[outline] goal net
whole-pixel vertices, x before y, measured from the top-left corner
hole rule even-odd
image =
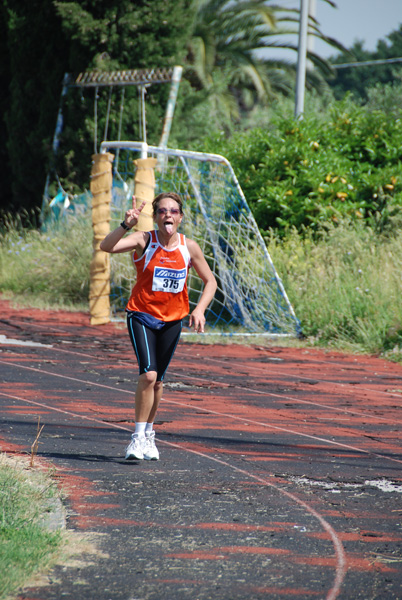
[[[218,282],[218,289],[214,300],[206,312],[206,318],[209,329],[217,333],[253,333],[294,336],[300,333],[299,323],[242,191],[230,163],[223,156],[149,146],[140,142],[103,142],[100,151],[114,153],[111,216],[111,227],[117,226],[126,210],[130,207],[134,186],[135,167],[132,161],[145,156],[158,158],[158,163],[155,169],[155,195],[163,191],[176,191],[183,199],[184,218],[180,230],[199,244]],[[134,282],[135,274],[130,256],[122,253],[111,256],[111,305],[115,317],[123,310]],[[190,311],[195,307],[202,292],[203,284],[194,269],[190,269],[188,284]]]

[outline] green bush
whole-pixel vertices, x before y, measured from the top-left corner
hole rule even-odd
[[[277,117],[268,129],[256,129],[236,134],[227,141],[221,136],[209,137],[204,146],[204,150],[222,154],[230,160],[243,190],[261,229],[275,228],[281,236],[293,228],[302,231],[305,227],[317,232],[322,223],[331,222],[335,223],[344,218],[365,221],[378,231],[394,229],[402,222],[401,208],[402,200],[402,120],[384,112],[367,110],[347,99],[342,102],[333,102],[328,110],[325,122],[321,115],[298,120],[287,117]]]

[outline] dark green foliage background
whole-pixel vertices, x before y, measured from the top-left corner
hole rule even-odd
[[[394,226],[402,204],[402,119],[381,111],[370,111],[347,99],[342,102],[334,102],[325,116],[308,117],[300,121],[285,117],[277,118],[268,129],[256,129],[236,134],[229,141],[217,134],[203,145],[204,150],[222,154],[230,160],[261,229],[275,228],[283,235],[293,227],[300,231],[304,228],[316,230],[324,223],[330,221],[335,222],[345,217],[356,220],[364,220],[376,229],[383,231]]]
[[[401,121],[402,107],[400,90],[401,66],[337,71],[335,80],[327,80],[339,100],[330,100],[320,115],[308,111],[303,121],[295,122],[292,110],[277,111],[275,107],[281,100],[279,96],[268,107],[262,103],[258,108],[264,116],[264,127],[255,130],[250,108],[234,120],[229,113],[217,111],[216,92],[194,88],[189,78],[182,81],[169,143],[182,148],[202,149],[227,156],[231,161],[260,226],[264,230],[275,228],[282,235],[291,228],[316,230],[321,223],[346,217],[364,221],[381,231],[394,228],[398,222],[401,199]],[[79,72],[92,69],[105,70],[162,67],[185,64],[194,20],[194,6],[191,0],[81,0],[3,0],[0,6],[0,139],[1,208],[13,212],[40,208],[47,174],[53,167],[66,191],[73,195],[88,187],[92,154],[98,150],[97,142],[104,138],[109,90],[99,88],[97,128],[94,115],[94,90],[70,87],[63,101],[64,126],[55,165],[52,144],[64,75],[69,72],[74,79]],[[159,143],[169,86],[153,85],[147,91],[147,139],[152,144]],[[370,54],[357,42],[351,52],[338,54],[333,62],[386,58],[402,54],[402,30],[401,26]],[[121,139],[142,139],[139,128],[137,88],[126,88]],[[121,90],[115,89],[112,95],[107,138],[118,138]],[[57,192],[57,180],[53,176],[49,196]],[[205,141],[206,133],[217,132]],[[351,98],[345,97],[346,90],[351,90]]]
[[[0,43],[2,54],[0,71],[1,101],[0,134],[4,142],[0,146],[0,173],[2,177],[1,206],[13,211],[40,207],[47,173],[52,161],[52,143],[64,74],[69,72],[75,77],[82,71],[93,69],[103,70],[165,67],[180,63],[183,58],[191,16],[189,10],[190,0],[177,0],[173,3],[162,0],[138,0],[134,3],[128,0],[85,0],[78,2],[43,0],[3,0],[0,11]],[[94,149],[94,93],[70,88],[63,106],[65,126],[58,155],[57,171],[68,192],[74,193],[82,183],[88,181],[90,169],[90,156]],[[160,86],[153,86],[148,103],[147,117],[150,141],[157,142],[166,103],[167,91]],[[138,103],[136,90],[130,90],[127,96],[123,134],[127,140],[133,135],[138,139]],[[105,124],[107,93],[101,91],[99,101],[99,131],[103,132]]]
[[[336,99],[342,99],[346,93],[350,92],[357,101],[362,102],[367,102],[369,89],[379,84],[387,84],[395,79],[401,80],[402,76],[402,63],[390,63],[378,65],[373,64],[356,68],[344,68],[335,70],[335,77],[329,82],[334,92]],[[335,65],[340,64],[359,62],[377,61],[398,58],[402,57],[402,24],[394,31],[384,39],[380,40],[375,51],[369,51],[364,48],[363,42],[359,41],[355,42],[348,52],[341,52],[334,56],[331,62]]]

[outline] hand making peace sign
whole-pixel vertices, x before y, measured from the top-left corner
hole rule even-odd
[[[128,227],[132,228],[138,223],[139,217],[141,212],[147,203],[144,200],[138,208],[136,206],[136,198],[134,194],[132,197],[132,208],[126,211],[124,221]]]

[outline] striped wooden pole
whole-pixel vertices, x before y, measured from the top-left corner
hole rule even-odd
[[[144,200],[146,204],[140,215],[139,220],[135,228],[137,231],[150,231],[154,228],[152,202],[154,198],[155,184],[155,177],[154,170],[158,161],[154,158],[141,158],[133,161],[136,167],[135,178],[135,193],[137,204],[137,208]]]
[[[110,208],[112,193],[112,163],[115,155],[109,153],[92,155],[93,165],[92,163],[90,190],[92,194],[93,253],[90,268],[90,284],[89,297],[90,319],[91,325],[100,325],[110,322],[110,258],[108,254],[100,250],[100,243],[110,231]]]

